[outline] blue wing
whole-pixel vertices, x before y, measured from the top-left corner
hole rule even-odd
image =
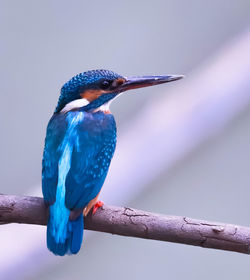
[[[116,144],[116,127],[114,119],[112,115],[106,115],[102,113],[97,113],[95,114],[86,114],[83,122],[80,123],[77,127],[77,133],[78,139],[72,153],[71,163],[71,167],[66,179],[66,200],[65,200],[67,208],[72,209],[80,209],[85,207],[89,201],[96,197],[100,191],[106,177],[111,159],[112,159]]]
[[[51,204],[55,202],[58,179],[63,174],[58,174],[58,165],[66,146],[71,149],[70,167],[66,175],[66,180],[65,185],[66,189],[65,204],[68,209],[73,209],[84,208],[88,203],[92,199],[99,193],[106,177],[111,160],[115,149],[116,141],[116,127],[114,119],[112,115],[106,115],[102,113],[91,114],[84,112],[70,112],[67,114],[60,114],[53,116],[48,125],[44,151],[42,180],[44,199]],[[80,113],[84,117],[78,118]]]
[[[42,172],[42,189],[45,202],[52,204],[56,201],[56,191],[58,180],[58,164],[61,154],[61,153],[58,149],[64,138],[65,133],[67,128],[67,125],[65,121],[65,117],[62,115],[53,115],[48,124],[46,136],[44,149],[42,167],[43,165]]]

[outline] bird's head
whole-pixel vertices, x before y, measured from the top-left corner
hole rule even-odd
[[[95,111],[107,104],[118,95],[123,92],[132,89],[150,86],[173,81],[181,79],[184,76],[178,75],[156,76],[128,77],[130,78],[124,77],[109,70],[93,70],[81,73],[75,76],[62,87],[57,107],[55,111],[56,113],[69,111],[78,108],[82,108],[86,111]],[[104,111],[109,109],[106,108]]]

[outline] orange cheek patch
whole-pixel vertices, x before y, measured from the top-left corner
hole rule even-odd
[[[102,90],[87,90],[85,91],[81,94],[80,94],[82,98],[84,98],[88,100],[90,102],[94,101],[95,100],[103,94],[106,92]]]
[[[117,87],[121,85],[125,82],[127,81],[123,78],[119,78],[115,80],[112,85],[113,87]]]
[[[118,85],[119,85],[123,84],[126,80],[123,78],[119,78],[116,80]]]

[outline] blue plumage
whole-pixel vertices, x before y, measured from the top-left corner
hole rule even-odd
[[[84,225],[83,214],[80,214],[76,219],[72,221],[68,219],[66,226],[64,222],[63,223],[65,236],[59,236],[62,238],[58,238],[58,236],[56,236],[56,232],[57,228],[55,227],[54,223],[56,220],[50,217],[47,228],[47,247],[56,255],[62,256],[66,254],[74,254],[78,253],[81,247],[83,236],[83,231]],[[52,213],[50,210],[50,215],[52,215]],[[67,215],[65,218],[68,217]]]
[[[76,254],[80,249],[82,241],[84,225],[83,214],[87,215],[88,211],[94,206],[106,177],[116,144],[116,126],[114,118],[111,114],[108,107],[112,99],[122,92],[131,89],[164,83],[180,79],[183,76],[151,76],[127,78],[108,70],[94,70],[80,73],[74,77],[62,87],[58,103],[54,113],[48,124],[43,157],[42,182],[42,188],[45,202],[49,207],[49,217],[47,229],[47,246],[55,255]]]
[[[80,109],[66,114],[53,116],[48,126],[46,139],[45,143],[43,171],[43,193],[45,201],[51,204],[47,233],[47,244],[49,249],[54,253],[58,255],[63,255],[66,253],[77,253],[81,247],[83,228],[83,220],[82,213],[75,221],[70,221],[70,211],[82,210],[87,206],[88,202],[97,196],[103,184],[115,149],[116,139],[116,127],[114,119],[112,115],[101,112],[89,113]]]

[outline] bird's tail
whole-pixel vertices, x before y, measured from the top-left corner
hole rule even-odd
[[[70,220],[69,217],[70,212],[68,209],[63,213],[57,209],[52,206],[50,208],[50,214],[48,223],[47,228],[47,245],[48,249],[56,255],[62,256],[66,254],[76,254],[80,249],[82,242],[84,225],[83,220],[83,216],[82,212],[75,220]]]

